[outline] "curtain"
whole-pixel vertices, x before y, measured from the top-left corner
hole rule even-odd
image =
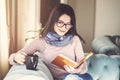
[[[8,70],[8,62],[9,48],[9,41],[8,36],[9,38],[8,33],[7,18],[7,13],[6,9],[7,11],[6,0],[0,0],[0,6],[1,4],[0,9],[0,78],[4,77]]]
[[[0,8],[0,80],[2,80],[1,78],[3,78],[6,74],[8,72],[9,68],[10,67],[8,62],[8,58],[11,52],[12,53],[17,51],[17,47],[15,46],[17,46],[16,42],[17,34],[16,28],[17,24],[17,16],[16,18],[17,14],[16,16],[17,12],[17,0],[0,0],[0,6],[1,4]]]
[[[23,42],[25,43],[25,36],[27,31],[33,29],[38,29],[36,28],[40,27],[39,17],[40,5],[39,6],[40,2],[39,0],[0,0],[0,74],[0,80],[4,80],[2,79],[1,78],[5,76],[9,69],[8,58],[10,54],[15,52],[19,49],[24,45]]]
[[[9,54],[13,53],[17,51],[17,1],[19,0],[7,0],[7,21],[9,33]]]

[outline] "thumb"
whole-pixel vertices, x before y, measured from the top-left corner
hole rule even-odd
[[[65,70],[68,72],[70,72],[70,69],[68,65],[64,65]]]

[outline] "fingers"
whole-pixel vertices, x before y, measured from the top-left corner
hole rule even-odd
[[[26,56],[27,54],[25,52],[21,52],[22,55]]]
[[[19,54],[18,52],[14,58],[14,61],[20,64],[24,64],[25,60],[25,58],[27,54],[23,52],[19,52]]]
[[[81,69],[82,66],[81,66],[78,68],[77,69],[71,66],[64,65],[65,70],[69,73],[80,73]]]
[[[21,59],[25,59],[26,55],[26,53],[22,52],[20,56],[21,56]]]
[[[69,72],[69,67],[66,65],[64,65],[65,70],[68,72]]]
[[[19,60],[16,62],[19,64],[23,64],[25,63]]]
[[[65,70],[70,73],[74,73],[75,69],[71,66],[64,65]]]

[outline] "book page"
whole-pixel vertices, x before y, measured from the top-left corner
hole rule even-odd
[[[64,65],[73,66],[71,67],[78,68],[83,62],[84,64],[84,60],[85,62],[89,57],[93,55],[93,53],[91,52],[89,53],[82,59],[78,62],[76,62],[68,58],[61,54],[56,57],[52,62],[52,63],[61,68],[64,69]]]
[[[60,54],[61,55],[59,55],[51,62],[54,64],[62,68],[63,69],[64,69],[64,65],[73,66],[75,66],[77,63],[74,61]]]

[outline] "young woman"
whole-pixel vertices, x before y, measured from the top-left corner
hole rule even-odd
[[[75,15],[72,7],[68,5],[64,4],[60,4],[56,6],[51,13],[51,14],[46,25],[45,25],[44,29],[41,34],[40,38],[35,40],[28,45],[26,46],[22,49],[15,53],[10,56],[9,60],[10,64],[16,64],[14,63],[24,64],[25,60],[25,58],[28,54],[32,54],[36,52],[37,51],[39,51],[43,60],[51,72],[54,78],[54,80],[93,80],[92,79],[90,75],[86,73],[87,69],[87,65],[85,61],[81,66],[76,69],[73,68],[66,65],[63,67],[66,69],[61,69],[61,68],[51,63],[55,58],[57,55],[61,54],[76,62],[80,61],[84,56],[83,47],[82,49],[81,40],[82,38],[77,34],[76,29],[76,24]],[[76,78],[77,75],[77,79]]]

